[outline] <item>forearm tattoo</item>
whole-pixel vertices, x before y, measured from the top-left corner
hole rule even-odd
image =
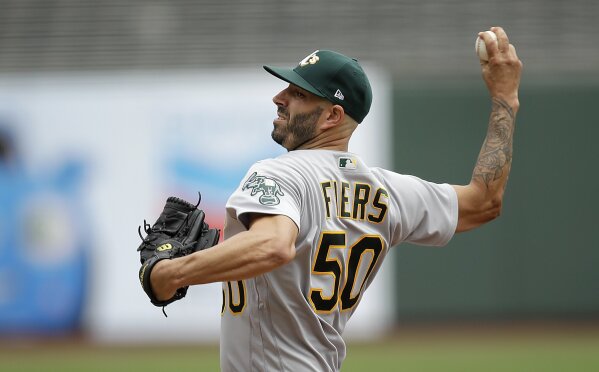
[[[513,135],[515,123],[515,115],[511,107],[503,100],[494,98],[492,101],[492,108],[487,135],[482,147],[472,176],[473,180],[478,180],[484,183],[488,189],[491,183],[507,175],[511,166],[512,154]]]

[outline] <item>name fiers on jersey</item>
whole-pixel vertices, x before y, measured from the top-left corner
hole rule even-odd
[[[320,183],[325,209],[326,218],[336,217],[338,218],[365,221],[373,223],[379,223],[383,221],[386,215],[388,208],[388,192],[382,188],[377,188],[365,183],[352,183],[344,181],[329,180]]]

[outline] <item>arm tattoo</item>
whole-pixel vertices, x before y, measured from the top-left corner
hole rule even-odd
[[[473,180],[479,180],[489,188],[491,183],[507,175],[511,166],[513,137],[515,121],[515,115],[511,107],[504,100],[493,98],[492,103],[492,110],[489,122],[488,132],[482,147],[472,176]]]

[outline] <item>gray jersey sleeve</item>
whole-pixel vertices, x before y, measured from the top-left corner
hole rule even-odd
[[[396,209],[395,215],[399,216],[392,243],[394,245],[404,242],[422,245],[441,246],[447,244],[454,234],[457,225],[458,213],[457,194],[450,184],[438,184],[426,181],[414,176],[406,175],[385,171],[386,179],[389,184],[390,199],[394,201],[390,207]]]
[[[242,223],[248,229],[248,214],[255,213],[285,215],[292,219],[299,229],[300,223],[300,210],[301,204],[300,193],[298,189],[298,182],[288,182],[297,178],[293,171],[280,166],[277,162],[270,160],[264,160],[253,165],[243,179],[241,183],[230,198],[226,206],[227,214]]]

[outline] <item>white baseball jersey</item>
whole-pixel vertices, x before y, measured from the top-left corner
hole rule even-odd
[[[300,229],[295,245],[297,255],[291,262],[275,270],[249,280],[223,283],[223,299],[220,346],[222,371],[290,371],[339,371],[347,350],[342,335],[347,322],[360,302],[361,297],[379,270],[390,248],[404,241],[424,245],[444,245],[452,238],[456,227],[458,211],[456,193],[451,185],[431,183],[412,176],[401,175],[381,168],[368,168],[356,154],[327,150],[296,150],[272,159],[261,161],[253,165],[227,203],[225,239],[246,230],[248,213],[280,214],[288,216]]]

